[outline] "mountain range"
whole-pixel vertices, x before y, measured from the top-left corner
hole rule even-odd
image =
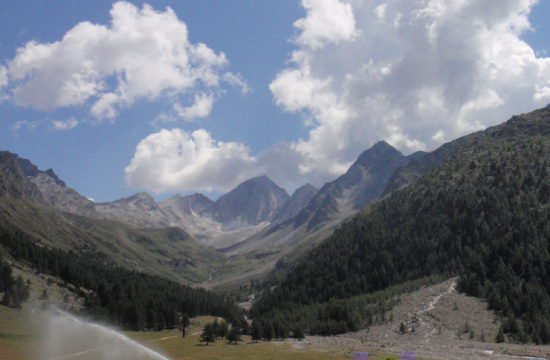
[[[380,141],[358,156],[346,173],[318,189],[308,183],[297,189],[290,195],[266,176],[248,179],[214,201],[202,194],[181,195],[177,194],[159,202],[145,192],[110,202],[96,203],[72,189],[50,169],[40,170],[30,161],[8,152],[0,152],[0,193],[6,200],[1,204],[4,226],[33,234],[40,241],[59,248],[84,250],[129,268],[143,270],[208,287],[230,290],[252,280],[263,279],[281,279],[308,252],[327,238],[345,221],[372,204],[417,181],[456,156],[457,152],[484,141],[495,130],[487,129],[452,141],[431,152],[419,152],[406,156],[384,141]],[[517,123],[515,127],[505,126],[507,136],[514,136],[519,131],[526,136],[534,136],[541,129],[528,124],[524,116],[512,118],[508,123]]]
[[[486,299],[489,306],[504,321],[500,331],[513,342],[550,343],[550,253],[550,107],[515,117],[505,123],[458,139],[397,169],[391,177],[385,196],[350,218],[320,245],[297,260],[277,285],[267,288],[252,309],[252,317],[261,322],[276,322],[290,328],[305,328],[307,332],[326,335],[345,332],[367,326],[386,316],[399,292],[435,277],[445,278],[458,277],[458,290],[469,295]]]
[[[214,201],[202,194],[182,195],[177,194],[160,202],[144,192],[110,202],[96,203],[71,188],[50,169],[40,170],[30,161],[8,152],[2,152],[3,180],[9,172],[22,175],[15,181],[2,181],[2,186],[13,186],[11,200],[17,203],[16,210],[22,212],[19,222],[13,227],[36,233],[35,226],[58,240],[54,245],[63,248],[78,248],[87,246],[106,257],[137,269],[148,269],[148,262],[162,254],[163,260],[157,260],[152,272],[170,272],[177,268],[175,278],[182,276],[188,281],[195,282],[212,281],[206,286],[214,286],[218,283],[245,281],[242,274],[255,278],[271,271],[282,257],[288,254],[301,255],[333,230],[335,225],[381,195],[395,169],[408,163],[408,159],[384,141],[378,143],[363,153],[344,175],[319,189],[307,183],[290,195],[265,175],[247,180]],[[185,256],[190,261],[179,261],[182,249],[172,249],[174,236],[185,240],[194,249]],[[32,226],[22,221],[30,207],[47,218],[38,216]],[[78,245],[63,236],[54,236],[58,232],[63,234],[78,232],[73,238],[82,240]],[[131,241],[156,236],[155,241],[142,241],[138,249]],[[125,253],[131,249],[140,255],[141,262],[130,260],[132,256]],[[317,238],[313,241],[301,240],[304,235]],[[119,239],[116,245],[110,244],[108,239]],[[191,264],[184,270],[181,263]],[[160,264],[171,264],[161,270]],[[154,247],[162,248],[168,244],[169,248],[161,250]],[[127,249],[117,249],[120,244]],[[54,227],[45,225],[56,222]],[[195,259],[195,254],[201,254],[200,258]]]

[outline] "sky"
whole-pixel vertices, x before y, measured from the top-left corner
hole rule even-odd
[[[550,1],[520,0],[290,0],[262,1],[252,0],[118,1],[21,1],[0,1],[0,149],[15,152],[43,169],[52,168],[72,188],[97,201],[109,201],[144,190],[160,198],[176,193],[204,192],[213,198],[251,177],[266,174],[289,191],[307,182],[319,186],[342,174],[361,152],[383,139],[406,154],[419,150],[433,150],[448,140],[503,122],[511,116],[550,104]]]

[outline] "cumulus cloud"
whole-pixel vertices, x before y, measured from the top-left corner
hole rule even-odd
[[[138,144],[132,160],[125,170],[127,182],[130,186],[149,189],[156,192],[177,191],[192,189],[211,191],[218,190],[228,190],[251,175],[254,171],[256,160],[251,156],[247,147],[240,143],[215,141],[207,131],[202,129],[189,133],[178,128],[170,130],[163,129],[156,133],[149,135]]]
[[[203,118],[207,117],[210,113],[212,109],[214,101],[214,96],[211,94],[197,94],[194,98],[194,103],[187,107],[183,107],[178,103],[174,103],[174,110],[178,117],[186,121],[191,121],[196,119]]]
[[[536,0],[506,0],[502,1],[456,0],[367,1],[355,0],[302,0],[307,15],[294,23],[298,33],[292,40],[296,47],[286,67],[277,74],[270,86],[276,104],[286,111],[300,114],[309,130],[307,137],[290,143],[281,143],[259,154],[251,154],[243,143],[215,141],[205,129],[190,133],[181,130],[163,130],[148,137],[139,144],[125,175],[130,185],[162,192],[198,189],[225,191],[251,176],[266,174],[289,189],[306,181],[319,185],[343,173],[359,154],[378,140],[384,139],[405,152],[423,149],[429,150],[456,137],[503,121],[512,115],[546,105],[550,100],[550,59],[537,54],[522,39],[522,34],[531,30],[528,16]]]
[[[270,86],[275,101],[284,111],[301,113],[309,130],[308,136],[288,146],[301,157],[299,170],[306,177],[328,179],[342,173],[358,154],[378,140],[384,139],[405,152],[434,148],[443,142],[503,121],[512,115],[546,105],[550,100],[550,58],[537,54],[522,38],[522,34],[531,30],[528,16],[537,0],[480,1],[476,0],[444,0],[384,1],[334,0],[316,1],[302,0],[307,15],[294,23],[299,32],[295,40],[296,47],[287,65],[274,79]]]
[[[328,43],[338,43],[338,42],[352,39],[357,35],[357,31],[355,27],[355,21],[351,5],[342,2],[338,0],[302,0],[302,4],[308,14],[305,18],[297,20],[294,24],[295,27],[302,30],[296,41],[301,45],[312,48],[319,48]]]
[[[216,91],[225,78],[238,77],[223,70],[229,63],[223,53],[216,52],[203,43],[190,43],[186,24],[180,20],[171,8],[159,12],[148,5],[139,8],[128,2],[121,1],[114,3],[110,12],[111,19],[110,26],[81,22],[68,31],[61,40],[51,43],[30,42],[18,49],[16,55],[8,64],[8,70],[14,102],[19,105],[44,110],[86,105],[94,117],[113,119],[119,111],[139,100],[154,100],[163,95],[175,97],[190,96],[205,89]],[[7,78],[0,67],[0,86]]]
[[[203,129],[189,132],[176,128],[171,130],[163,129],[145,138],[137,145],[133,158],[125,170],[126,180],[131,187],[145,189],[158,193],[196,190],[224,192],[230,190],[243,181],[259,175],[268,175],[276,182],[291,189],[303,184],[304,180],[299,171],[301,157],[287,144],[281,143],[256,156],[252,155],[247,147],[243,143],[216,141],[209,132]]]
[[[73,117],[67,120],[53,120],[52,122],[52,126],[57,130],[70,130],[74,128],[78,125],[79,122]]]

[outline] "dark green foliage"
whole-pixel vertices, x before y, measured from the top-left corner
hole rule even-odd
[[[251,336],[252,340],[256,342],[262,338],[262,334],[263,334],[261,325],[258,321],[254,320],[252,323],[251,332]]]
[[[3,262],[1,255],[0,257],[0,292],[4,292],[4,295],[0,302],[0,304],[11,307],[20,308],[22,303],[29,298],[29,287],[24,281],[21,276],[14,278],[11,267],[7,264]]]
[[[174,328],[179,325],[178,310],[189,315],[187,316],[210,315],[221,316],[237,324],[244,322],[241,309],[227,299],[203,289],[189,287],[159,277],[127,270],[93,258],[89,256],[84,256],[72,251],[68,252],[36,245],[32,238],[21,232],[0,231],[0,245],[6,248],[14,258],[31,264],[37,271],[55,276],[75,288],[89,291],[80,291],[85,298],[86,315],[98,320],[107,321],[124,328],[133,330]]]
[[[383,290],[346,299],[333,299],[327,302],[319,304],[287,304],[282,299],[274,300],[286,307],[274,309],[260,316],[255,312],[257,308],[253,308],[252,316],[263,319],[263,328],[271,324],[274,329],[282,324],[288,329],[299,327],[311,334],[329,335],[358,330],[366,326],[384,322],[386,313],[398,302],[400,294],[416,290],[422,286],[431,284],[441,281],[442,277],[429,277],[407,282],[387,288]],[[274,330],[273,336],[280,337]],[[267,338],[266,334],[262,337]]]
[[[328,304],[340,301],[337,312],[320,323],[327,328],[321,330],[305,326],[313,333],[335,333],[351,330],[349,322],[353,310],[345,299],[370,293],[407,281],[432,275],[459,276],[459,288],[467,294],[486,298],[490,307],[506,318],[516,317],[518,325],[505,328],[516,341],[541,341],[550,317],[550,131],[550,109],[545,109],[520,117],[515,117],[507,123],[478,135],[426,175],[404,189],[394,192],[342,226],[326,241],[308,254],[277,288],[266,291],[252,309],[252,314],[260,319],[283,317],[292,325],[301,321],[310,309],[330,309]]]
[[[273,339],[274,334],[274,330],[272,322],[268,320],[263,323],[262,329],[263,339],[270,341]]]
[[[227,322],[226,322],[222,320],[219,325],[218,331],[217,333],[218,337],[223,339],[224,338],[227,336],[229,331]],[[234,328],[236,328],[235,326]]]
[[[185,337],[186,333],[186,329],[190,322],[189,316],[185,313],[183,313],[181,319],[182,333],[182,337]]]
[[[237,342],[241,342],[242,340],[241,335],[238,329],[234,326],[229,330],[229,331],[226,336],[227,341],[231,344],[237,344]]]
[[[304,333],[301,327],[297,326],[293,331],[293,338],[294,338],[300,341],[304,339]]]
[[[213,323],[210,323],[206,324],[200,337],[200,341],[205,343],[207,345],[210,343],[215,342],[217,335]]]
[[[495,339],[496,342],[499,343],[503,343],[505,341],[503,328],[501,327],[500,327]]]

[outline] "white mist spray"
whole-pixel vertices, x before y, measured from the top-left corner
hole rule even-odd
[[[105,326],[83,320],[59,309],[54,308],[45,323],[46,327],[45,342],[41,352],[37,355],[37,359],[44,360],[67,360],[71,359],[80,360],[169,360],[168,358],[142,345],[119,332]]]

